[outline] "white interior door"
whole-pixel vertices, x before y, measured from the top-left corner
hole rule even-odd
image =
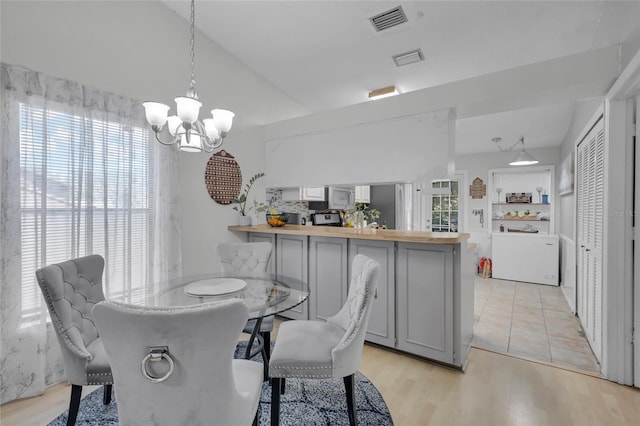
[[[603,268],[604,185],[605,171],[604,156],[605,152],[604,121],[601,117],[577,147],[577,196],[576,205],[577,227],[576,237],[577,245],[577,271],[578,313],[586,336],[596,357],[600,362],[602,351],[602,328],[603,312],[602,308]]]

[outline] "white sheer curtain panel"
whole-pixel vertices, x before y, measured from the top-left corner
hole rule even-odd
[[[44,387],[65,379],[60,350],[35,278],[35,270],[46,265],[90,254],[100,254],[105,258],[104,291],[107,298],[137,303],[153,290],[156,284],[179,275],[181,271],[180,209],[177,150],[155,143],[148,132],[141,102],[8,64],[0,64],[2,142],[0,146],[0,333],[0,403],[43,393]]]

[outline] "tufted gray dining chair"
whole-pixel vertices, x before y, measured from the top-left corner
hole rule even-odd
[[[246,426],[257,423],[256,415],[262,384],[262,366],[257,362],[233,358],[239,334],[248,317],[248,309],[240,299],[228,299],[203,304],[179,307],[140,307],[110,301],[97,304],[92,310],[111,363],[117,389],[116,396],[120,425],[204,425],[208,426],[223,425]]]
[[[66,378],[72,386],[67,425],[75,425],[81,397],[82,385],[104,385],[103,403],[108,404],[111,400],[111,388],[113,381],[110,366],[92,316],[91,310],[95,304],[105,299],[102,286],[102,278],[104,267],[104,259],[99,255],[91,255],[43,267],[36,271],[36,276],[47,306],[62,352]]]
[[[355,410],[355,385],[354,376],[360,364],[363,346],[375,288],[380,267],[379,262],[359,253],[353,258],[350,285],[346,302],[338,313],[325,321],[292,320],[284,322],[280,325],[274,349],[270,361],[269,372],[272,382],[271,425],[279,425],[280,394],[284,392],[285,378],[293,378],[317,379],[324,378],[343,378],[346,394],[350,425],[355,425],[357,421]]]
[[[254,276],[266,273],[272,251],[272,244],[269,242],[250,242],[248,243],[220,243],[216,245],[215,252],[220,264],[222,272],[230,275],[243,276]],[[270,355],[271,342],[270,335],[273,329],[274,320],[273,316],[263,317],[259,332],[264,345],[261,350],[263,358],[265,371],[264,374],[266,380],[268,376],[268,366]],[[250,334],[254,331],[256,324],[256,320],[249,320],[242,331]],[[251,345],[247,349],[248,354],[251,350]]]

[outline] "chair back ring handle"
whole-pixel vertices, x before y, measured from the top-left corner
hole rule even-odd
[[[143,376],[148,380],[153,383],[160,383],[166,380],[170,377],[174,370],[174,362],[168,352],[168,347],[149,347],[150,352],[145,357],[142,361],[141,367]],[[163,358],[169,363],[169,369],[165,375],[157,377],[152,375],[148,372],[147,365],[150,361],[153,362],[160,362]]]

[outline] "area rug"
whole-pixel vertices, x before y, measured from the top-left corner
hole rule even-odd
[[[349,425],[343,379],[286,379],[286,393],[281,396],[281,407],[280,424],[284,426],[295,425],[315,426],[338,425]],[[365,376],[358,372],[355,377],[356,399],[356,412],[358,424],[374,426],[394,424],[384,400],[376,388]],[[103,389],[97,389],[82,399],[76,422],[77,426],[105,426],[118,425],[117,405],[115,400],[116,386],[114,386],[112,402],[105,406],[102,402]],[[271,388],[268,382],[263,382],[259,408],[259,425],[270,425]],[[68,412],[65,412],[52,421],[48,426],[65,426]],[[236,348],[235,357],[240,358],[245,354],[246,342],[240,342]],[[257,355],[253,359],[262,363],[261,355]]]

